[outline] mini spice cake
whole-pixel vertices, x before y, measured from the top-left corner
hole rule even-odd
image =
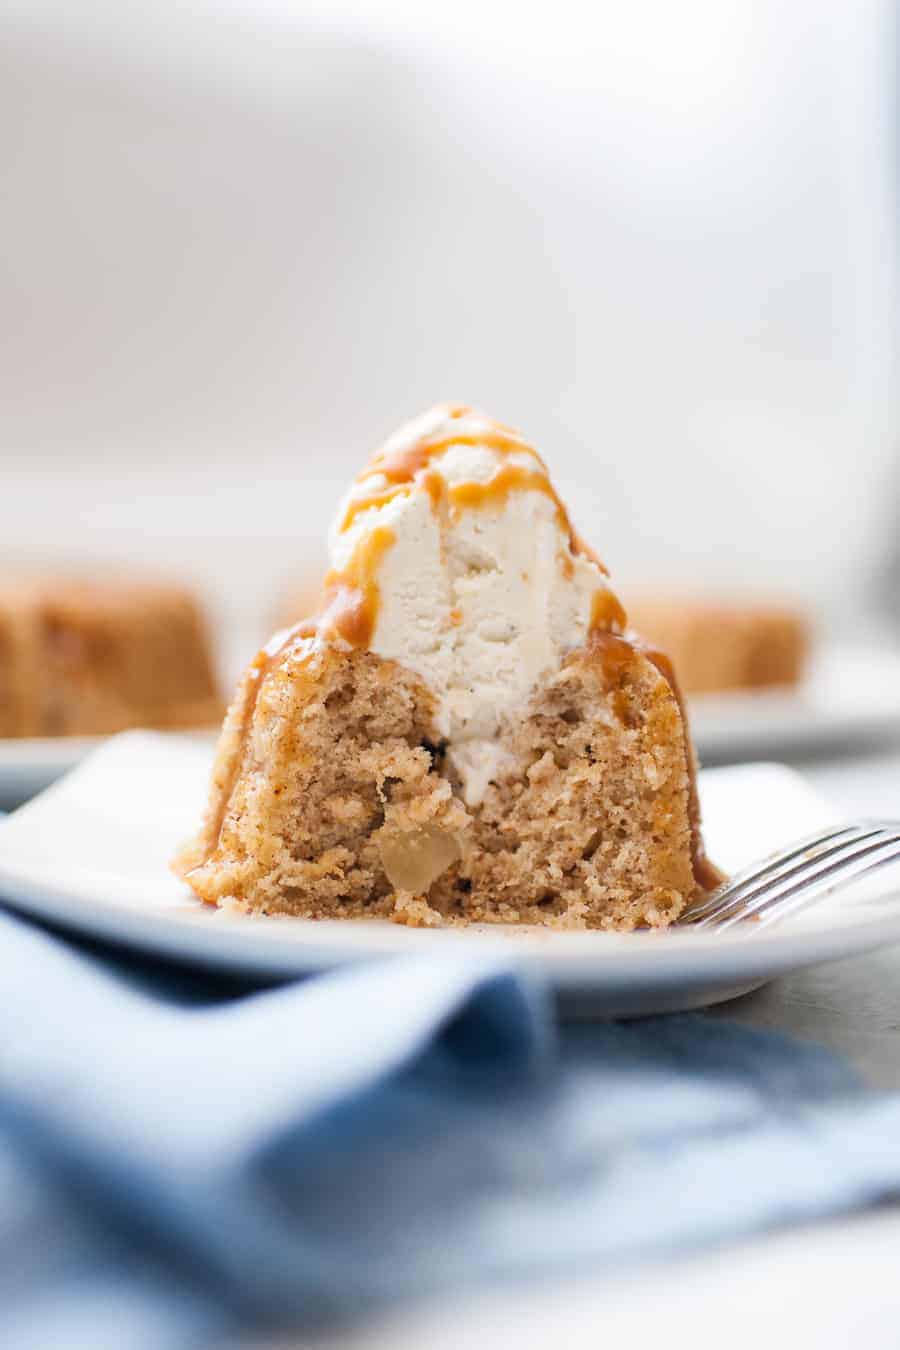
[[[809,623],[799,611],[779,603],[737,599],[728,601],[697,597],[647,594],[633,599],[629,605],[630,617],[638,629],[670,654],[682,688],[690,694],[798,685],[806,670],[810,645]]]
[[[227,716],[213,773],[209,810],[199,836],[175,864],[201,900],[257,911],[319,918],[386,917],[412,925],[476,922],[533,923],[569,928],[665,927],[720,876],[703,855],[689,731],[669,663],[632,634],[599,560],[575,534],[540,457],[516,432],[464,407],[440,406],[398,432],[362,471],[340,511],[331,538],[332,563],[317,618],[276,635],[249,667]]]
[[[216,724],[223,706],[217,692],[206,631],[196,601],[181,587],[141,580],[98,580],[0,574],[0,737],[26,737],[109,734],[133,727],[184,728]]]

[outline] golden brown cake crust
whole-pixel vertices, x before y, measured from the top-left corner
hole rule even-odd
[[[62,576],[26,576],[0,575],[0,736],[13,737],[109,734],[132,727],[185,728],[214,724],[221,715],[208,638],[200,611],[192,596],[183,587],[140,579],[100,580]]]
[[[299,630],[280,651],[265,654],[248,670],[227,717],[215,766],[210,805],[203,829],[177,865],[201,900],[258,911],[313,917],[390,917],[404,923],[526,922],[573,928],[625,928],[670,924],[698,891],[691,812],[691,756],[677,695],[654,661],[634,643],[599,633],[541,685],[509,738],[510,769],[490,785],[480,805],[466,808],[433,728],[434,701],[419,676],[364,649],[344,650],[307,628]]]

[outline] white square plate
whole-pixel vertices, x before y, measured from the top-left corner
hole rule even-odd
[[[564,998],[595,1014],[622,1015],[694,1007],[726,998],[784,972],[900,940],[900,871],[879,876],[871,885],[820,904],[772,929],[706,934],[687,929],[661,933],[614,934],[482,925],[465,930],[410,929],[384,921],[350,922],[251,917],[207,909],[169,872],[168,861],[198,820],[204,804],[211,756],[210,746],[193,738],[132,731],[108,741],[68,776],[0,824],[0,896],[11,907],[89,935],[180,962],[253,976],[288,978],[367,958],[439,949],[511,954],[543,975]],[[835,815],[796,773],[779,765],[759,764],[704,771],[700,780],[709,855],[731,870],[831,821]]]

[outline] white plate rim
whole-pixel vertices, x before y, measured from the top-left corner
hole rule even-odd
[[[881,945],[900,943],[900,900],[895,914],[866,916],[854,924],[804,932],[769,930],[758,933],[719,935],[679,932],[624,935],[548,933],[548,951],[517,950],[515,937],[442,929],[442,935],[460,954],[466,947],[484,957],[490,953],[541,973],[560,991],[575,993],[630,988],[636,975],[643,980],[650,974],[667,988],[716,982],[727,985],[768,980],[786,972],[862,954]],[[162,913],[143,914],[99,901],[82,901],[74,912],[70,894],[37,883],[0,864],[0,904],[88,938],[95,938],[148,955],[234,975],[288,979],[329,970],[347,963],[412,955],[420,942],[423,950],[435,931],[362,922],[318,921],[315,926],[324,940],[287,945],[273,932],[255,936],[249,947],[244,924],[265,924],[267,928],[310,921],[287,919],[249,919],[223,923],[211,940],[185,942],[185,933],[221,919],[216,911],[173,922]],[[576,956],[550,946],[566,937],[589,942],[593,949]],[[336,938],[337,930],[351,927],[360,937],[358,945]],[[616,941],[605,952],[594,947],[592,939]],[[715,956],[708,966],[702,956]],[[642,944],[629,950],[625,943]]]

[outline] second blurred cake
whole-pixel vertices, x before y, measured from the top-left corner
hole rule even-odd
[[[170,583],[133,579],[10,574],[0,574],[0,738],[112,734],[132,727],[185,728],[213,725],[222,714],[206,627],[198,603],[185,588]]]
[[[683,690],[692,694],[796,686],[804,675],[811,641],[809,620],[798,610],[780,603],[736,599],[732,601],[698,597],[646,593],[629,598],[628,609],[630,624],[650,641],[668,651]]]

